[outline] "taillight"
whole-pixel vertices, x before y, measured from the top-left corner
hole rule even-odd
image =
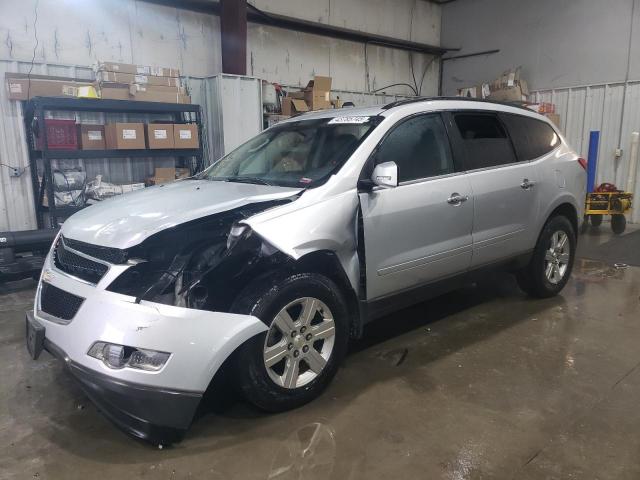
[[[586,170],[587,169],[588,161],[585,159],[581,157],[577,160],[581,167]]]

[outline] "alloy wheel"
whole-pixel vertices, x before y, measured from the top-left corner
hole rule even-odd
[[[564,277],[567,271],[570,260],[571,248],[568,236],[564,231],[558,230],[551,237],[549,247],[545,254],[545,275],[548,281],[554,285],[559,283]]]
[[[330,358],[335,341],[335,325],[332,313],[325,303],[313,297],[302,297],[291,302],[281,309],[275,317],[266,336],[263,352],[264,365],[270,378],[279,386],[289,389],[299,388],[314,380],[324,369]]]

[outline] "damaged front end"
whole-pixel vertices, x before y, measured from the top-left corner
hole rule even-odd
[[[179,225],[156,234],[126,251],[126,263],[133,265],[114,280],[106,290],[135,297],[137,303],[147,301],[186,308],[213,311],[228,311],[237,293],[253,279],[258,276],[293,260],[252,231],[250,227],[239,222],[255,214],[290,201],[285,200],[253,204]]]

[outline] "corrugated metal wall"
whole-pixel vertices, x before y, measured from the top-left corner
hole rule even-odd
[[[625,188],[629,174],[629,160],[631,132],[640,132],[640,81],[623,82],[581,86],[537,91],[532,92],[531,100],[537,102],[550,102],[556,104],[556,111],[561,117],[561,128],[570,144],[583,156],[587,158],[590,131],[600,131],[600,139],[596,183],[608,182],[614,183],[621,188]],[[636,206],[640,200],[640,168],[637,175],[635,192]],[[640,208],[634,208],[630,220],[635,223],[640,222]],[[622,148],[622,156],[616,158],[615,153],[617,148]]]

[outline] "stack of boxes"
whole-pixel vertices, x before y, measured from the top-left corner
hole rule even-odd
[[[458,96],[470,98],[485,99],[497,101],[511,102],[521,102],[526,101],[529,94],[527,83],[521,76],[521,70],[520,67],[506,71],[501,75],[490,83],[482,83],[478,85],[458,89]]]
[[[82,91],[90,87],[95,87],[99,97],[105,99],[142,101],[189,104],[191,100],[181,82],[179,70],[174,68],[144,66],[112,62],[101,62],[95,67],[96,77],[96,82],[71,78],[6,72],[7,88],[10,100],[28,100],[37,96],[64,96],[71,97],[88,96]]]
[[[290,92],[282,100],[282,115],[289,116],[308,111],[335,108],[341,108],[342,102],[338,99],[333,101],[330,97],[331,85],[332,81],[331,77],[318,76],[314,76],[314,78],[308,82],[307,86],[300,92]]]
[[[192,102],[186,93],[179,77],[180,73],[178,69],[163,67],[154,67],[112,62],[100,62],[96,68],[96,87],[99,92],[100,98],[107,99],[146,101],[184,104]]]
[[[164,149],[199,149],[199,141],[198,124],[153,123],[147,124],[135,122],[117,122],[104,125],[83,123],[78,125],[75,120],[45,119],[45,126],[47,133],[48,150],[81,150]],[[41,151],[43,142],[43,136],[37,136],[35,148]]]

